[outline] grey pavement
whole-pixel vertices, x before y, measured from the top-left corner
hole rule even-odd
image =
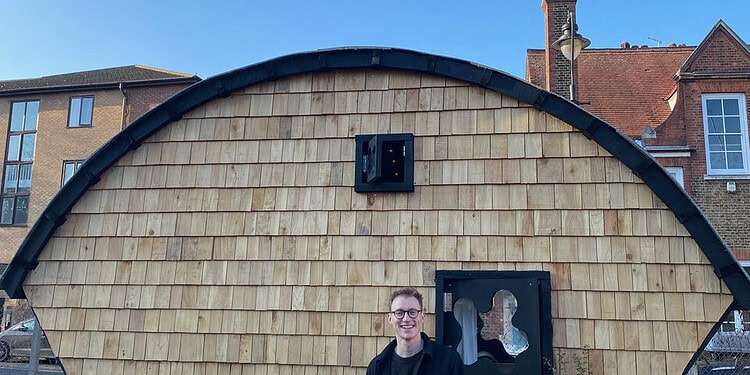
[[[0,364],[0,375],[28,375],[28,363],[17,363],[5,362]],[[48,365],[44,365],[40,364],[38,368],[37,374],[44,375],[63,375],[64,373],[59,366]]]

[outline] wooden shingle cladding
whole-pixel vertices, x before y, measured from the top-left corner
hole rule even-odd
[[[648,156],[609,127],[573,105],[499,72],[458,60],[396,49],[342,49],[287,56],[213,77],[178,95],[138,121],[98,151],[46,209],[1,279],[9,295],[22,296],[21,281],[43,322],[69,373],[360,373],[371,355],[387,341],[381,301],[394,283],[423,285],[433,307],[431,268],[549,269],[553,276],[553,312],[556,350],[585,353],[595,374],[611,368],[629,374],[635,357],[639,373],[679,373],[694,349],[680,349],[697,343],[732,297],[712,271],[722,275],[738,306],[749,306],[746,275],[691,201]],[[374,196],[345,195],[350,183],[333,184],[322,155],[330,155],[335,147],[305,146],[304,167],[294,171],[294,185],[285,186],[288,167],[299,159],[284,159],[284,139],[351,139],[314,120],[339,111],[370,111],[372,98],[359,100],[361,91],[406,91],[399,106],[380,95],[380,111],[356,115],[352,135],[363,128],[361,120],[377,115],[376,123],[392,130],[423,126],[416,138],[433,138],[432,157],[424,157],[418,140],[416,158],[430,169],[428,183],[418,182],[418,201],[412,195]],[[194,148],[208,159],[170,159],[167,143],[178,123],[198,120],[198,133],[174,133],[176,146],[192,150],[200,138],[245,138],[258,141],[258,162],[241,155],[216,163],[215,140]],[[366,71],[364,88],[343,86],[336,78],[350,73],[317,74],[309,79],[309,103],[289,98],[306,90],[285,88],[286,79],[267,83],[270,78],[335,68],[391,67],[413,71],[378,73],[389,85],[370,88]],[[235,93],[222,101],[237,100],[237,90],[257,81],[250,94],[261,95],[254,108],[241,98],[237,108],[253,117],[273,117],[258,128],[234,117],[234,105],[201,105],[205,100]],[[466,83],[421,76],[419,71],[460,78],[531,103],[585,131],[624,164],[552,116]],[[523,155],[517,143],[491,142],[488,158],[482,152],[484,141],[462,143],[458,156],[449,157],[454,132],[492,139],[523,135]],[[219,216],[223,226],[202,236],[168,234],[185,226],[186,201],[198,201],[189,205],[207,214],[194,225],[216,228]],[[188,192],[203,191],[177,206],[160,206],[160,200],[173,186],[177,164],[181,182],[184,175]],[[533,206],[532,189],[544,184],[553,196],[578,183],[582,195]],[[227,181],[245,182],[244,172],[220,168],[248,163],[248,194],[225,198]],[[293,133],[297,115],[273,113],[283,108],[315,112],[301,133]],[[405,229],[409,219],[431,232],[401,235],[403,213]],[[539,136],[543,153],[526,152],[528,136]],[[386,234],[354,236],[327,232],[349,233],[352,226]],[[263,185],[252,186],[249,168],[258,163]],[[668,224],[676,220],[649,188],[661,197],[686,226]],[[333,200],[310,199],[333,186]],[[255,217],[255,231],[245,236],[248,214]],[[356,92],[361,109],[340,98]],[[481,160],[485,174],[463,172]],[[437,116],[437,131],[418,118]],[[492,127],[477,117],[491,108]],[[422,101],[422,88],[443,92]],[[597,229],[596,211],[602,211],[603,235]],[[152,281],[174,274],[174,285]],[[443,109],[418,106],[434,99]],[[160,150],[140,154],[154,143],[162,143]],[[579,277],[583,266],[595,269],[588,277]],[[312,193],[289,193],[290,188],[309,188]],[[635,322],[639,330],[637,348],[631,330]],[[290,290],[290,310],[280,310]],[[296,285],[282,276],[294,274],[296,264]],[[454,128],[453,112],[462,112],[460,120]],[[247,217],[242,225],[234,219],[239,212]],[[224,212],[228,214],[228,234],[224,234]],[[294,234],[271,231],[296,227]],[[347,164],[340,154],[329,162]],[[580,235],[560,234],[565,230],[581,230]],[[645,178],[645,186],[626,165]],[[412,269],[415,282],[402,276]],[[274,156],[281,141],[281,162]],[[237,237],[232,261],[231,237]],[[190,170],[208,162],[210,169]],[[605,174],[596,171],[602,158]],[[274,167],[282,164],[281,181]],[[341,169],[341,181],[352,178]],[[93,206],[109,207],[100,214]],[[312,276],[305,277],[308,260]],[[586,168],[569,167],[582,161]],[[255,237],[259,253],[252,252]],[[686,227],[700,247],[688,237]],[[168,119],[184,118],[171,125]]]
[[[256,85],[201,106],[161,130],[110,168],[73,208],[40,255],[39,266],[26,277],[24,289],[68,373],[145,373],[211,373],[233,368],[250,373],[358,373],[390,338],[384,321],[388,294],[395,286],[414,285],[426,293],[426,308],[433,313],[435,269],[548,270],[552,275],[555,349],[589,349],[592,370],[618,369],[618,373],[679,373],[731,299],[706,257],[672,213],[630,169],[580,133],[554,117],[499,94],[466,83],[412,72],[359,70],[309,74]],[[380,132],[414,132],[416,192],[408,194],[358,194],[353,192],[354,134]],[[435,315],[429,314],[426,328],[432,334]]]

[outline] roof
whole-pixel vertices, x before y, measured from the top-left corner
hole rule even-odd
[[[679,78],[722,77],[735,77],[739,75],[746,76],[750,73],[750,48],[723,20],[719,20],[699,45],[691,54],[678,72]]]
[[[650,48],[584,49],[577,61],[578,66],[577,87],[578,99],[586,109],[630,136],[639,139],[644,127],[657,128],[672,113],[667,100],[676,87],[676,82],[673,78],[695,47],[661,47]],[[540,86],[545,85],[544,50],[535,49],[527,51],[527,80]]]
[[[65,221],[67,214],[74,205],[108,168],[156,132],[195,108],[214,99],[228,96],[233,92],[248,86],[297,74],[346,69],[396,69],[431,74],[464,81],[513,98],[568,123],[596,142],[631,170],[659,197],[692,236],[734,297],[734,305],[750,310],[750,278],[694,202],[650,155],[630,139],[605,122],[568,100],[500,71],[462,60],[401,49],[379,48],[341,48],[288,55],[221,74],[199,82],[183,90],[132,123],[94,153],[64,187],[59,191],[34,224],[0,280],[0,286],[13,298],[24,298],[22,286],[27,274],[38,265],[38,257],[57,228]]]
[[[83,88],[117,87],[120,83],[145,85],[152,84],[166,84],[178,82],[187,82],[191,83],[201,79],[194,74],[175,72],[163,69],[141,65],[124,66],[77,72],[46,76],[36,78],[0,81],[0,96],[17,95],[43,91],[70,91]]]

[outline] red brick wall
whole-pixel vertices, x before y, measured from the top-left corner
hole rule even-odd
[[[750,69],[750,57],[733,37],[723,28],[719,28],[703,46],[699,54],[696,58],[685,70],[689,72],[702,73],[715,73],[748,72]]]
[[[545,74],[546,68],[545,62],[546,54],[544,50],[527,50],[526,72],[525,79],[533,84],[543,88],[546,88]]]
[[[750,180],[731,180],[736,182],[737,190],[734,194],[726,191],[726,184],[728,180],[705,180],[707,172],[704,137],[704,130],[701,95],[705,93],[745,93],[746,99],[750,97],[750,79],[725,79],[723,80],[698,80],[682,81],[680,85],[680,96],[683,103],[682,109],[684,118],[685,137],[687,145],[694,149],[692,157],[686,161],[685,176],[686,188],[706,214],[719,233],[739,258],[750,259],[750,236],[748,230],[750,223]]]

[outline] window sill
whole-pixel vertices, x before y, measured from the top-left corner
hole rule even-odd
[[[65,128],[70,129],[89,129],[93,127],[94,126],[87,125],[89,126],[68,126]]]
[[[704,175],[704,180],[750,180],[750,174],[745,174],[743,175]]]
[[[27,224],[0,224],[0,228],[27,228],[30,226]]]

